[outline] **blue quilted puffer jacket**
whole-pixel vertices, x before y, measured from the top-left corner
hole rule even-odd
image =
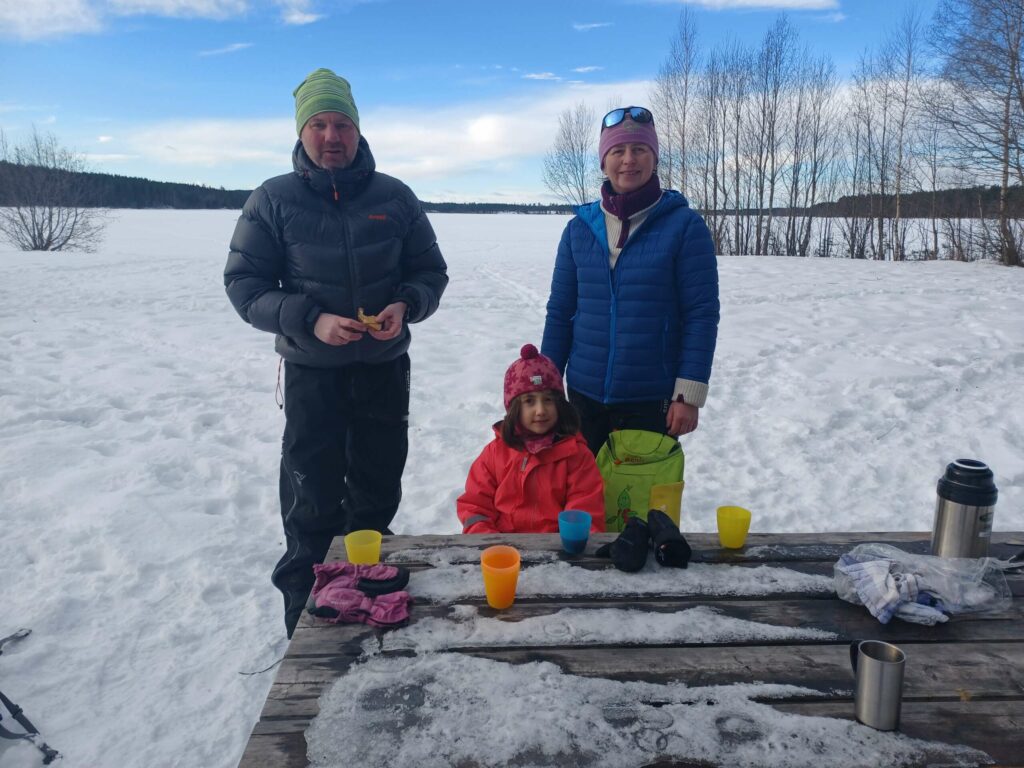
[[[701,216],[690,208],[683,194],[667,190],[642,224],[629,238],[612,271],[610,267],[605,218],[598,201],[582,207],[565,228],[556,258],[541,350],[565,373],[568,386],[595,400],[607,403],[647,401],[671,398],[676,378],[708,384],[716,342],[719,311],[717,262],[710,233]]]

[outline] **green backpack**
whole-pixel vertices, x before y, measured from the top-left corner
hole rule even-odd
[[[649,431],[624,429],[610,433],[607,441],[598,452],[597,463],[604,482],[606,531],[622,531],[630,515],[646,520],[651,486],[682,482],[684,470],[684,454],[678,441],[670,436]]]

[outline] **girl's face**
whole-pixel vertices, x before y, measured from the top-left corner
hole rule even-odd
[[[535,435],[543,435],[555,428],[557,421],[557,409],[554,395],[548,391],[537,391],[520,395],[520,423],[523,429]]]

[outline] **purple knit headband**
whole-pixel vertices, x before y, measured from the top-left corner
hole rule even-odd
[[[650,147],[654,154],[656,161],[659,152],[657,135],[653,123],[637,123],[627,118],[620,123],[610,128],[605,129],[600,135],[599,148],[601,166],[603,170],[605,156],[615,145],[630,143],[641,143]]]

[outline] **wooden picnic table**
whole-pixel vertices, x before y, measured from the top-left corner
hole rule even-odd
[[[907,654],[900,733],[924,740],[969,746],[983,751],[999,766],[1024,765],[1024,600],[1024,575],[1006,574],[1014,599],[1011,608],[996,615],[954,616],[946,623],[931,627],[894,620],[883,626],[864,609],[820,590],[773,593],[761,596],[717,594],[633,598],[588,596],[519,597],[509,610],[493,611],[485,603],[478,567],[472,574],[479,588],[453,602],[476,607],[478,614],[514,622],[568,608],[622,607],[655,613],[709,606],[722,615],[783,627],[815,628],[833,635],[827,639],[737,639],[714,642],[579,647],[573,643],[525,647],[514,644],[454,649],[459,653],[516,664],[544,660],[558,665],[567,674],[621,681],[680,682],[692,687],[759,682],[799,686],[817,693],[767,701],[780,712],[854,720],[849,645],[852,640],[876,639],[898,644]],[[296,630],[242,758],[240,768],[303,768],[308,765],[305,731],[319,711],[319,697],[363,656],[363,642],[384,632],[361,624],[332,624],[304,614]],[[862,542],[885,543],[916,554],[929,554],[930,533],[816,533],[750,534],[743,550],[723,550],[714,534],[685,534],[694,551],[691,562],[749,568],[768,565],[806,574],[831,577],[838,557]],[[524,568],[561,550],[558,534],[518,534],[512,535],[386,536],[381,560],[413,570],[412,595],[417,571],[432,568],[430,553],[454,547],[480,550],[494,544],[509,544],[520,549]],[[556,556],[578,568],[613,569],[611,562],[591,555],[599,544],[615,539],[615,534],[593,535],[583,556]],[[1024,532],[994,532],[989,556],[1006,559],[1024,547]],[[419,600],[413,606],[410,627],[425,618],[447,616],[452,606]],[[346,559],[340,537],[328,554],[328,562]],[[710,764],[654,761],[660,767]],[[470,551],[461,558],[466,564],[479,557]]]

